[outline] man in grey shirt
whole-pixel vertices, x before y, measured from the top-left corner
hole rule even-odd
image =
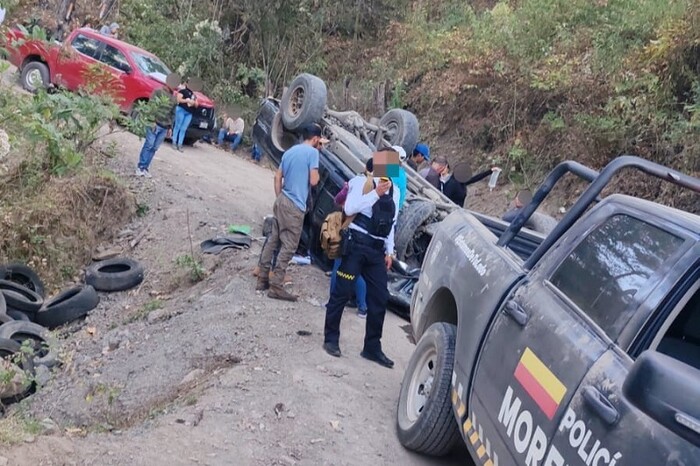
[[[319,182],[319,148],[329,141],[322,137],[321,127],[316,123],[302,128],[303,142],[292,147],[284,153],[279,167],[275,175],[275,192],[277,196],[273,209],[275,220],[271,233],[267,238],[261,253],[260,268],[256,289],[261,291],[269,288],[268,297],[288,301],[296,301],[299,297],[286,291],[283,286],[286,269],[298,246],[302,230],[304,217],[307,208],[306,204],[310,188]],[[275,267],[270,278],[270,271],[274,253],[278,248],[279,250]]]

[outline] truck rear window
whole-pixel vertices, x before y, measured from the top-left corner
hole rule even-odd
[[[682,245],[683,239],[647,223],[627,215],[615,215],[608,219],[582,241],[557,269],[549,281],[564,294],[601,327],[614,340],[628,320],[634,308],[631,304],[643,298],[653,285],[652,278],[663,269],[665,263]]]

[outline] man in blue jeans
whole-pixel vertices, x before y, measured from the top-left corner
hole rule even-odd
[[[174,88],[178,85],[180,78],[177,74],[171,73],[166,79],[165,87],[155,90],[151,97],[151,101],[156,107],[154,113],[154,123],[148,126],[146,130],[145,141],[140,153],[136,172],[136,176],[143,176],[151,179],[149,167],[156,152],[169,132],[171,132],[173,121],[174,110],[176,103],[175,97],[173,96]]]
[[[230,147],[233,152],[236,149],[242,140],[245,124],[243,119],[239,117],[235,120],[226,114],[224,112],[223,117],[223,125],[219,132],[217,141],[219,146],[223,146],[224,140],[230,142]]]

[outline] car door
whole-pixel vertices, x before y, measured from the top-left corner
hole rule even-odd
[[[555,465],[569,464],[602,465],[680,465],[700,464],[700,451],[667,428],[661,426],[635,406],[625,393],[623,387],[633,364],[632,358],[616,344],[612,346],[591,366],[566,408],[550,447],[549,455]],[[595,255],[608,267],[598,270],[611,293],[605,293],[599,299],[594,295],[589,295],[589,306],[586,310],[590,317],[615,340],[631,316],[624,310],[637,309],[653,300],[662,300],[663,296],[653,292],[678,263],[678,257],[686,251],[683,238],[656,225],[648,218],[618,215],[611,218],[609,224],[616,223],[615,228],[601,233],[590,246],[589,254]],[[577,296],[569,283],[554,274],[551,280],[564,292]],[[700,325],[700,294],[696,290],[694,298],[689,300],[687,310],[697,311],[697,321]],[[564,263],[561,268],[582,275],[576,265]],[[700,355],[700,339],[696,347],[696,354]],[[700,358],[696,362],[700,369]],[[688,456],[689,447],[692,454]]]
[[[588,228],[589,232],[577,238],[575,231],[563,238],[531,273],[527,280],[506,302],[490,331],[477,367],[471,406],[477,422],[483,423],[483,431],[498,432],[490,440],[495,452],[508,458],[501,464],[558,464],[559,455],[569,463],[574,457],[551,446],[552,440],[563,435],[558,429],[570,420],[568,408],[582,381],[611,346],[626,323],[651,290],[650,284],[659,282],[658,275],[668,257],[657,250],[654,241],[661,241],[661,233],[633,216],[620,213],[615,205],[594,211],[579,223],[579,228]]]
[[[75,91],[84,86],[88,67],[93,64],[97,63],[97,58],[99,57],[101,42],[78,32],[69,44],[65,42],[58,54],[57,65],[52,81],[69,90]]]
[[[111,78],[103,79],[101,83],[96,83],[96,91],[108,93],[120,107],[125,108],[131,104],[127,102],[127,89],[133,86],[133,69],[131,64],[124,53],[112,45],[104,43],[99,56],[99,62],[104,65]]]

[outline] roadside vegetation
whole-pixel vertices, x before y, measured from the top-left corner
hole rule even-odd
[[[0,262],[21,261],[31,265],[51,286],[74,278],[79,270],[88,263],[97,245],[115,233],[116,228],[129,219],[136,207],[128,189],[105,167],[105,160],[113,155],[99,144],[108,130],[105,125],[119,117],[118,109],[106,95],[38,92],[35,96],[21,93],[9,83],[0,84],[0,128],[7,134],[0,163]],[[7,71],[7,64],[3,62],[3,71]]]
[[[268,95],[280,96],[282,88],[299,72],[316,73],[328,82],[330,105],[358,110],[368,117],[379,116],[388,107],[405,107],[420,117],[422,134],[435,150],[455,159],[469,159],[475,168],[496,163],[505,169],[503,179],[515,188],[534,188],[553,165],[569,157],[598,168],[622,153],[636,154],[696,175],[700,170],[700,149],[696,140],[700,99],[700,6],[694,0],[531,0],[513,1],[471,0],[410,1],[406,0],[299,0],[288,2],[222,0],[205,4],[182,0],[124,0],[102,22],[119,21],[123,38],[154,52],[181,74],[201,76],[218,105],[244,115],[250,127],[259,98]],[[615,187],[697,211],[700,207],[688,195],[636,179],[624,179]],[[34,0],[21,0],[14,10],[15,18],[58,13],[65,2],[56,2],[53,9],[40,8]],[[100,1],[80,2],[73,22],[99,11]],[[563,195],[563,206],[576,194],[573,187]]]

